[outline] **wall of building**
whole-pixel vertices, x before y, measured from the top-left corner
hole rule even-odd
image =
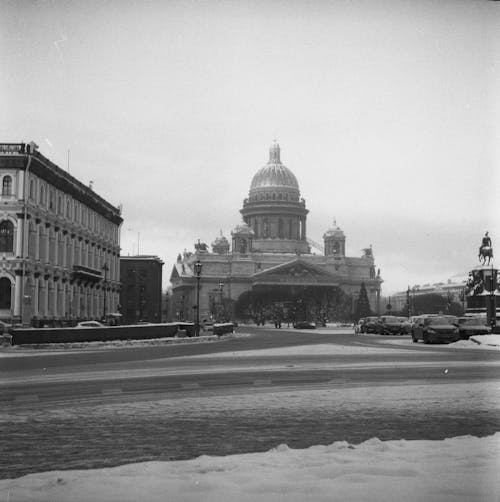
[[[84,199],[93,200],[92,192],[74,180],[82,194],[80,200],[71,193],[62,189],[55,166],[42,156],[0,156],[0,181],[8,174],[13,178],[11,194],[1,193],[0,226],[2,221],[11,221],[14,226],[14,244],[12,250],[3,249],[0,253],[2,260],[0,276],[11,280],[11,306],[0,310],[0,317],[28,323],[34,319],[46,322],[74,319],[90,319],[103,317],[105,301],[108,311],[115,311],[118,305],[119,275],[119,230],[121,219],[116,208],[113,222],[103,215],[108,209],[95,204],[86,204]],[[14,164],[18,169],[5,168]],[[37,174],[32,170],[36,164]],[[108,270],[102,270],[105,264]]]

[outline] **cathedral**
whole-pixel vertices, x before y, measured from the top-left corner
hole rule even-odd
[[[275,142],[270,149],[268,163],[256,172],[251,182],[249,192],[240,211],[243,221],[231,231],[231,242],[221,233],[213,242],[210,250],[207,244],[197,241],[192,252],[186,251],[178,256],[171,274],[172,294],[170,306],[172,320],[196,321],[196,309],[199,308],[199,322],[211,320],[244,320],[270,318],[278,313],[283,320],[320,322],[347,320],[354,311],[360,289],[364,283],[372,311],[379,312],[380,294],[382,279],[376,270],[371,246],[364,249],[362,257],[346,257],[346,235],[335,223],[323,234],[323,246],[307,238],[306,224],[308,212],[305,201],[301,196],[298,182],[294,173],[281,162],[279,145]],[[311,252],[311,246],[319,250],[321,254]]]

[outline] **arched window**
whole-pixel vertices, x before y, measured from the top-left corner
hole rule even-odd
[[[54,199],[54,194],[53,190],[49,190],[49,209],[51,210],[55,210]]]
[[[13,223],[7,220],[3,220],[5,221],[0,222],[0,252],[13,252],[13,242],[14,228]]]
[[[29,191],[29,198],[33,200],[35,195],[34,186],[34,180],[30,180]]]
[[[12,180],[11,176],[4,176],[2,182],[2,195],[12,195]]]
[[[5,310],[11,308],[11,282],[7,277],[2,277],[0,280],[0,309]]]

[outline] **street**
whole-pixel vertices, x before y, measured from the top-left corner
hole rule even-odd
[[[155,459],[188,459],[202,454],[219,455],[266,450],[282,443],[298,448],[340,440],[360,442],[373,437],[381,439],[439,439],[469,434],[483,436],[499,431],[500,417],[498,386],[500,374],[500,355],[499,351],[455,349],[447,346],[412,344],[409,337],[385,337],[370,335],[353,335],[351,329],[323,329],[303,331],[242,326],[237,337],[213,342],[78,350],[28,350],[12,351],[0,359],[0,421],[3,431],[0,443],[0,473],[3,478],[54,469],[101,467]]]

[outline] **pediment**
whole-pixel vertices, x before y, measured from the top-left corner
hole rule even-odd
[[[337,284],[338,278],[320,267],[308,263],[300,259],[282,264],[278,265],[257,273],[252,276],[254,283],[272,283],[305,284]]]

